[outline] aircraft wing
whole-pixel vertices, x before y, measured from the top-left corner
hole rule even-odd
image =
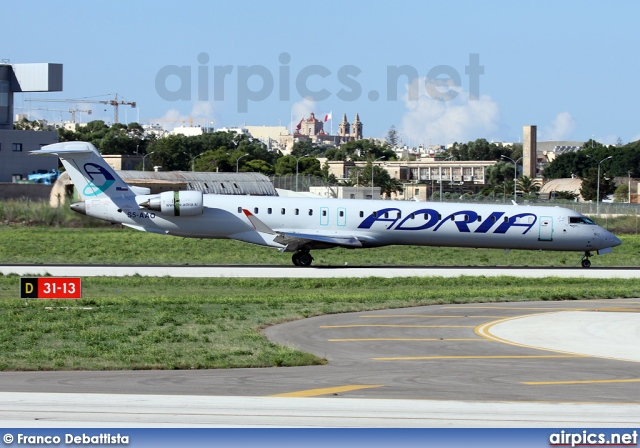
[[[362,243],[356,238],[352,236],[333,236],[314,234],[308,234],[293,232],[285,232],[275,231],[261,221],[247,209],[242,210],[257,232],[276,236],[273,241],[277,243],[285,246],[284,251],[295,251],[299,246],[306,245],[310,243],[318,243],[323,246],[328,247],[334,246],[349,247],[362,247]]]
[[[278,236],[274,240],[274,241],[284,245],[298,244],[309,242],[318,242],[330,244],[338,246],[349,247],[362,247],[362,243],[355,237],[346,237],[328,236],[313,234],[314,235],[288,232],[277,232]]]

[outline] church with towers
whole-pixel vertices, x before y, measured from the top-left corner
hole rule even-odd
[[[343,115],[342,120],[339,124],[337,135],[332,135],[325,132],[324,123],[332,118],[330,114],[326,116],[324,121],[318,120],[312,112],[308,118],[303,118],[298,124],[294,133],[294,138],[311,139],[319,143],[323,142],[330,143],[337,145],[353,140],[361,140],[363,137],[363,125],[357,112],[354,120],[351,124],[347,120],[346,112]]]

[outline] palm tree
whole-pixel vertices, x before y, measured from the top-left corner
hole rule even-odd
[[[517,180],[517,189],[524,194],[530,194],[537,193],[541,187],[539,179],[534,179],[528,176],[524,175]]]
[[[401,181],[395,178],[388,177],[383,180],[382,185],[380,185],[381,189],[381,193],[389,199],[393,193],[402,193],[404,190],[404,188]]]

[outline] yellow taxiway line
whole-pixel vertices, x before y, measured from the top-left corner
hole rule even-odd
[[[635,379],[622,379],[600,380],[580,380],[558,381],[552,381],[530,382],[523,382],[520,384],[529,385],[566,385],[589,384],[594,384],[617,383],[640,383],[640,377]]]
[[[343,392],[347,392],[357,390],[382,387],[384,385],[344,385],[346,386],[341,386],[325,388],[321,388],[298,391],[291,392],[279,394],[271,395],[271,397],[311,397],[325,395],[335,394]]]
[[[451,356],[439,356],[423,356],[403,357],[373,358],[373,360],[380,361],[396,361],[419,360],[434,360],[449,359],[453,360],[468,359],[545,359],[552,358],[556,359],[561,358],[584,358],[588,356],[574,355],[473,355]]]
[[[392,324],[349,324],[347,325],[323,326],[319,327],[323,329],[342,328],[372,327],[383,327],[406,328],[476,328],[476,326],[444,325],[414,325]]]
[[[329,342],[349,342],[372,341],[435,341],[439,342],[448,341],[461,341],[468,342],[466,341],[483,342],[491,342],[481,338],[343,338],[341,339],[328,339]]]
[[[380,318],[445,318],[449,319],[462,318],[493,318],[497,319],[506,318],[512,316],[498,316],[476,315],[428,315],[410,314],[406,315],[398,314],[393,315],[370,315],[358,316],[361,318],[382,319]]]

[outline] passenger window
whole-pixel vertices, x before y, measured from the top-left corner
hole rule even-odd
[[[294,211],[294,213],[295,215],[299,215],[299,209],[296,208]]]
[[[313,210],[311,209],[308,210],[308,215],[311,216],[313,215]]]
[[[340,217],[344,217],[344,211],[341,210],[339,213],[339,215]]]
[[[364,213],[365,212],[361,211],[360,210],[359,215],[361,218],[364,217]]]
[[[375,212],[372,212],[372,216],[375,218],[377,218],[377,211],[373,211]]]
[[[410,218],[411,219],[415,219],[415,213],[411,213]]]
[[[477,218],[477,222],[481,222],[482,221],[482,217],[479,215]]]
[[[258,214],[259,209],[257,208],[259,207],[255,207],[254,210],[254,214]]]
[[[504,222],[506,223],[509,222],[509,219],[506,215],[504,218]]]
[[[322,216],[327,216],[327,211],[326,210],[322,210]]]
[[[386,212],[385,211],[384,218],[389,218],[389,214],[390,213]]]
[[[268,214],[272,214],[272,208],[268,208],[267,212]]]
[[[281,210],[281,214],[284,215],[285,215],[285,208],[282,208]]]

